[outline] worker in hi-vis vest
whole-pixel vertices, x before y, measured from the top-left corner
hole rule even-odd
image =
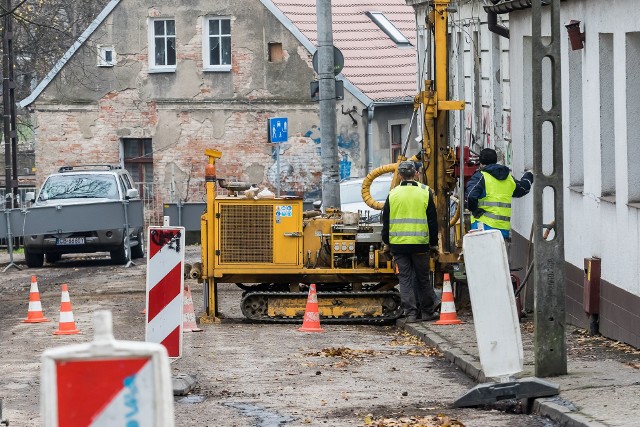
[[[440,303],[430,282],[430,251],[437,251],[438,241],[438,228],[436,210],[432,192],[429,187],[416,181],[417,168],[413,161],[402,161],[398,166],[398,173],[402,180],[400,184],[391,190],[386,200],[382,214],[382,240],[388,246],[396,264],[400,288],[401,304],[406,323],[414,323],[419,320],[426,321],[438,319],[436,309]]]
[[[506,241],[510,240],[510,225],[512,210],[511,202],[513,197],[519,198],[529,193],[533,182],[533,175],[530,171],[525,172],[520,180],[516,180],[511,174],[508,167],[497,164],[497,152],[490,148],[485,148],[480,151],[479,159],[480,167],[468,181],[466,188],[466,206],[472,214],[471,223],[471,229],[487,230],[494,229],[500,230]]]

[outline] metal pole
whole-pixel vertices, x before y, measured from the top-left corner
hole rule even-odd
[[[6,0],[4,8],[3,37],[3,92],[6,96],[3,96],[3,132],[5,147],[5,206],[8,210],[11,206],[7,199],[12,193],[11,140],[11,136],[10,97],[8,96],[10,89],[10,58],[9,40],[11,36],[10,31],[11,14],[7,13],[11,10],[11,0]]]
[[[18,184],[17,139],[16,114],[15,89],[14,68],[13,39],[13,22],[12,15],[8,13],[7,30],[8,67],[8,84],[9,90],[4,94],[8,94],[9,102],[9,111],[10,133],[11,148],[12,180],[11,184],[12,190],[12,202],[11,207],[17,207]],[[12,10],[12,0],[7,0],[7,11]]]
[[[560,0],[551,0],[551,44],[544,44],[542,37],[541,0],[532,0],[532,74],[533,108],[533,153],[535,180],[533,189],[534,195],[534,267],[534,346],[535,376],[545,377],[567,374],[567,360],[565,336],[565,302],[563,202],[563,176],[561,102],[561,51]],[[552,212],[555,220],[555,237],[549,241],[544,238],[544,203],[554,202],[548,212]],[[553,170],[551,174],[543,174],[543,137],[552,138],[552,154]],[[547,64],[550,68],[551,81],[543,87],[543,58],[548,58]],[[551,101],[551,107],[546,111],[543,105],[543,95]],[[545,123],[551,124],[551,131],[543,133],[543,127]],[[544,195],[545,188],[553,189],[553,194]]]
[[[280,143],[275,143],[276,153],[277,176],[276,182],[277,186],[277,196],[279,199],[280,195]]]
[[[431,32],[426,29],[426,10],[427,6],[424,4],[413,5],[416,18],[417,28],[417,44],[416,48],[417,54],[417,93],[421,93],[424,89],[425,80],[427,80],[429,73],[425,66],[428,57],[430,61],[430,55],[427,55],[427,47],[431,42],[430,38]],[[417,136],[421,142],[423,140],[424,120],[424,105],[420,102],[417,126]],[[392,159],[394,162],[398,159]]]
[[[128,207],[129,203],[128,199],[123,201],[125,225],[124,232],[124,238],[128,249],[127,252],[127,259],[128,261],[124,268],[126,268],[136,264],[131,260],[131,252],[130,237],[128,218]]]
[[[317,0],[318,64],[318,68],[320,103],[321,158],[322,170],[322,202],[325,209],[329,207],[340,207],[339,178],[340,180],[336,132],[337,125],[336,112],[334,58],[332,30],[331,0]]]
[[[14,267],[19,270],[23,269],[14,263],[13,254],[13,237],[11,229],[10,218],[10,210],[5,208],[5,212],[7,224],[7,237],[9,257],[9,263],[2,271],[3,273],[7,271],[10,267]]]

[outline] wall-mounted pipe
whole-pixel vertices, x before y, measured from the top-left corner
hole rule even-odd
[[[490,31],[506,38],[510,38],[510,33],[508,28],[502,25],[499,25],[497,21],[497,15],[500,14],[509,13],[513,11],[528,9],[532,7],[531,0],[491,0],[493,5],[484,6],[484,9],[487,14],[488,28]],[[541,0],[542,6],[547,6],[550,4],[550,0]]]
[[[375,107],[373,103],[368,106],[367,111],[367,133],[366,137],[367,161],[367,166],[366,170],[368,174],[373,170],[373,129],[374,109]]]
[[[508,39],[510,38],[510,32],[508,28],[502,25],[498,24],[497,13],[489,11],[487,13],[487,19],[488,29],[492,32],[498,34],[498,35]]]

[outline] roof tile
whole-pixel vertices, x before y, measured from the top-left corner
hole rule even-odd
[[[332,25],[334,45],[340,49],[345,59],[342,75],[373,101],[384,102],[410,101],[415,95],[417,85],[416,80],[416,28],[414,10],[402,0],[332,0]],[[305,37],[315,45],[317,41],[316,0],[272,0],[273,4],[296,26]],[[367,16],[365,12],[382,12],[410,42],[412,46],[399,46],[394,42]]]

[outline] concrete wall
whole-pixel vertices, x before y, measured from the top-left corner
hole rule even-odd
[[[239,3],[229,2],[192,1],[188,6],[165,0],[146,8],[143,1],[123,0],[33,104],[35,109],[37,173],[38,182],[61,165],[72,163],[119,163],[122,159],[121,138],[153,138],[154,181],[158,200],[169,200],[169,187],[173,183],[176,198],[198,201],[203,189],[204,151],[208,147],[222,151],[223,157],[218,163],[218,176],[263,185],[275,190],[277,180],[275,148],[267,143],[267,118],[272,117],[289,117],[289,141],[280,146],[281,193],[301,195],[319,191],[321,177],[319,115],[318,104],[310,101],[309,84],[314,78],[310,53],[257,1]],[[366,171],[366,121],[356,115],[357,123],[340,111],[354,109],[361,112],[366,109],[362,103],[345,91],[345,100],[337,102],[337,121],[339,160],[343,162],[347,176],[362,176]],[[213,15],[232,17],[232,66],[229,72],[203,72],[202,51],[202,29],[204,17]],[[176,19],[177,66],[174,73],[150,73],[148,57],[148,19],[157,17]],[[114,67],[96,67],[98,45],[114,47],[117,62]],[[270,42],[282,43],[283,61],[268,62],[268,46]]]

